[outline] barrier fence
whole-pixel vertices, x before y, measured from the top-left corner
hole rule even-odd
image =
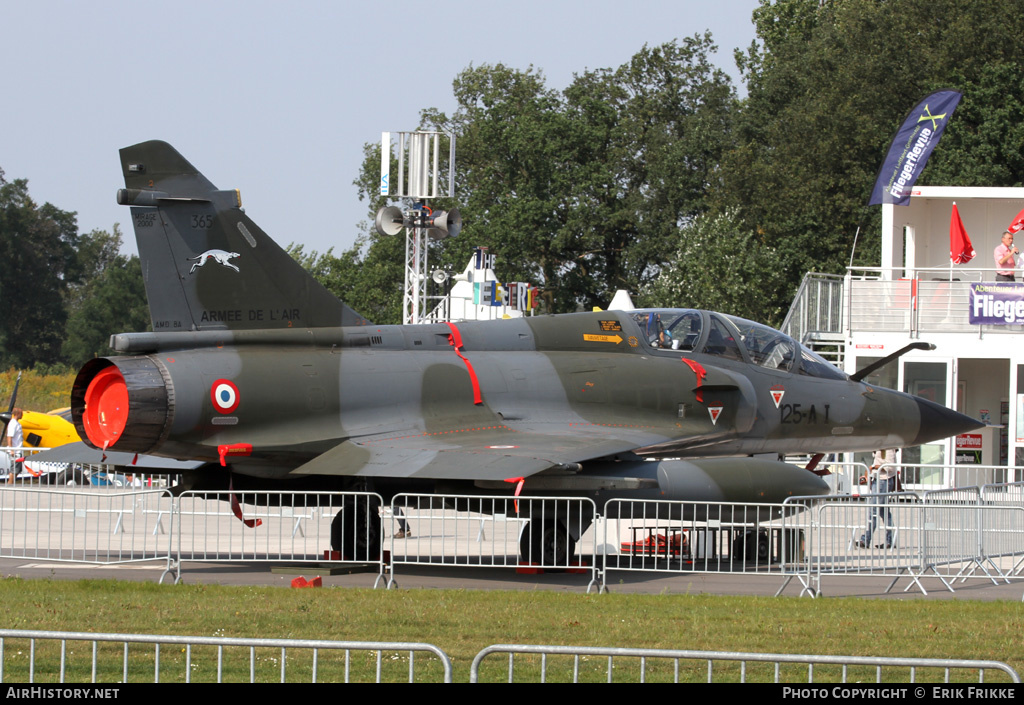
[[[984,485],[981,489],[981,501],[990,504],[994,504],[1024,506],[1024,482],[1016,482],[1018,483],[996,484]]]
[[[395,586],[396,574],[408,566],[449,566],[581,571],[590,574],[588,588],[607,589],[607,577],[614,572],[756,574],[782,578],[780,593],[796,578],[802,586],[801,594],[821,595],[822,576],[884,576],[893,578],[890,591],[902,577],[925,593],[923,578],[934,578],[952,592],[955,582],[974,578],[1004,583],[1024,576],[1024,505],[1019,502],[1022,485],[1010,484],[928,492],[792,498],[779,505],[611,499],[599,511],[591,499],[399,494],[386,506],[379,494],[364,492],[185,492],[175,499],[165,490],[52,490],[44,486],[7,488],[0,492],[0,557],[106,564],[145,561],[166,561],[165,577],[180,581],[182,566],[190,562],[360,563],[376,568],[375,585]]]
[[[993,466],[989,465],[895,463],[882,466],[896,468],[904,491],[924,492],[990,485],[1024,485],[1024,467]],[[844,495],[866,493],[870,491],[870,483],[859,481],[868,475],[869,469],[865,463],[858,462],[824,461],[820,467],[828,469],[831,473],[823,478],[830,486],[832,494]],[[791,458],[792,464],[803,465],[808,460],[802,456]]]
[[[452,682],[452,664],[447,654],[432,644],[409,642],[370,642],[288,639],[245,639],[241,638],[77,632],[58,632],[0,629],[0,682],[30,683],[43,682],[73,683],[184,682],[360,682]],[[93,697],[118,697],[95,693]],[[26,654],[17,660],[11,655]]]
[[[519,645],[500,644],[489,646],[478,653],[471,666],[470,683],[482,682],[481,673],[492,682],[501,678],[511,684],[519,674],[520,680],[570,682],[613,682],[613,672],[617,681],[700,682],[846,683],[853,682],[943,682],[986,682],[986,671],[997,671],[999,682],[1020,683],[1017,672],[1005,663],[995,661],[780,654],[597,647]],[[829,697],[878,697],[878,693],[864,691],[844,693],[825,691],[795,696],[819,699]],[[507,654],[507,665],[485,669],[484,659],[495,654]]]
[[[2,629],[0,633],[0,682],[29,683],[110,683],[105,691],[82,691],[77,697],[118,698],[115,684],[135,682],[178,683],[207,682],[346,682],[453,682],[453,662],[443,650],[433,644],[416,642],[377,642],[152,635]],[[513,644],[496,644],[480,650],[471,662],[469,679],[471,683],[504,681],[575,682],[677,682],[870,683],[936,682],[981,683],[1020,683],[1019,674],[1004,662],[983,660],[759,653]],[[868,697],[873,693],[859,689],[846,692],[805,693],[802,697]],[[983,689],[969,697],[999,694]],[[498,654],[508,656],[504,663],[492,664]]]
[[[821,465],[831,472],[822,478],[828,483],[831,489],[831,494],[843,495],[858,494],[864,486],[859,484],[859,479],[868,475],[869,469],[865,463],[857,462],[828,462]],[[801,465],[804,463],[795,463]]]
[[[379,582],[385,577],[384,557],[381,552],[381,508],[383,503],[379,494],[364,492],[187,492],[181,493],[176,502],[176,526],[173,569],[175,581],[180,580],[181,564],[188,562],[349,562],[377,565]]]
[[[171,540],[172,498],[166,490],[108,492],[85,489],[75,491],[38,488],[9,487],[0,490],[0,557],[111,564],[144,561],[169,561]]]
[[[915,586],[927,595],[920,578],[937,578],[946,589],[953,591],[953,581],[979,577],[995,583],[1019,576],[1020,561],[1024,553],[1024,506],[992,505],[970,500],[971,492],[953,494],[942,492],[923,499],[912,493],[897,493],[886,495],[862,495],[858,498],[817,498],[807,518],[810,524],[809,559],[808,570],[788,577],[779,592],[796,576],[811,595],[821,594],[821,579],[825,576],[881,576],[894,578],[886,591],[891,591],[902,576],[910,579],[905,591]],[[965,498],[949,504],[949,496]],[[813,498],[800,498],[797,502],[804,503]]]
[[[29,482],[41,482],[49,484],[64,484],[73,479],[73,466],[68,463],[59,463],[37,462],[31,460],[35,455],[49,449],[29,446],[0,448],[0,483]]]
[[[919,464],[904,463],[882,466],[897,468],[904,488],[921,492],[932,490],[962,488],[974,486],[979,487],[989,484],[1010,484],[1024,481],[1024,468],[985,465]]]
[[[9,448],[0,448],[0,484],[12,484],[23,486],[30,484],[41,484],[62,487],[87,485],[96,487],[149,489],[169,487],[169,476],[165,474],[152,474],[145,472],[145,467],[117,466],[105,464],[89,464],[55,461],[35,461],[34,456],[53,449],[31,446]],[[13,469],[15,477],[13,484],[11,476]]]
[[[401,565],[451,565],[483,567],[501,567],[536,570],[553,569],[590,572],[592,586],[597,582],[595,531],[590,528],[597,515],[596,505],[589,498],[493,497],[458,495],[422,495],[400,494],[393,499],[387,519],[392,575],[387,586],[394,586],[394,578]]]
[[[602,589],[606,589],[608,575],[614,571],[635,571],[668,573],[697,572],[770,574],[790,571],[806,561],[806,526],[801,517],[807,507],[796,504],[743,504],[710,502],[642,501],[614,499],[605,504],[603,545],[605,549]]]

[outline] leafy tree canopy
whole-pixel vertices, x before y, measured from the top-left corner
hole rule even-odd
[[[466,222],[461,236],[432,245],[431,263],[461,272],[474,246],[484,246],[497,255],[503,278],[539,283],[546,311],[557,312],[607,304],[617,288],[636,289],[657,273],[657,265],[669,256],[679,227],[708,209],[735,104],[735,94],[727,76],[712,66],[708,56],[716,48],[707,34],[655,47],[645,47],[621,68],[584,72],[562,93],[548,88],[542,73],[532,68],[523,71],[499,65],[471,66],[457,76],[452,87],[459,107],[451,117],[432,109],[423,111],[421,127],[457,135],[456,200]],[[380,148],[367,144],[363,170],[356,182],[370,206],[371,217],[383,203],[376,192]],[[385,238],[370,232],[366,253],[356,256],[360,262],[377,264],[370,272],[387,270],[379,258]],[[444,199],[430,205],[446,209],[452,206]]]
[[[50,204],[38,205],[29,197],[27,180],[5,181],[0,171],[0,370],[10,367],[29,368],[38,363],[50,365],[59,361],[66,319],[65,298],[69,278],[76,276],[76,248],[78,237],[75,213],[63,211]]]
[[[716,296],[728,310],[742,311],[751,285],[763,294],[762,315],[778,324],[805,271],[842,272],[847,264],[876,265],[879,250],[880,210],[866,205],[879,166],[892,136],[908,110],[930,91],[952,86],[965,95],[919,183],[1010,186],[1024,183],[1024,123],[1015,115],[1024,93],[1024,68],[1017,56],[1017,39],[1024,30],[1024,7],[1019,0],[764,0],[753,15],[759,41],[736,55],[748,95],[739,100],[729,82],[707,59],[714,45],[709,34],[642,49],[622,67],[581,72],[563,92],[549,89],[540,70],[486,65],[466,68],[453,82],[458,108],[451,117],[432,109],[423,111],[421,126],[456,134],[458,199],[466,225],[460,238],[434,246],[430,261],[461,269],[472,245],[485,245],[498,255],[503,278],[539,282],[548,312],[605,304],[618,287],[649,296],[669,291],[655,280],[672,272],[675,285],[693,293],[708,269],[679,267],[680,252],[717,253],[750,280],[720,279]],[[374,193],[380,149],[370,144],[359,185],[371,201],[371,215],[383,202]],[[748,267],[747,250],[728,247],[737,240],[761,254],[759,268]],[[367,252],[354,260],[369,263],[383,251],[372,233]],[[727,244],[703,240],[697,250],[694,238],[728,238]]]
[[[895,3],[872,0],[763,0],[753,15],[760,43],[737,56],[749,93],[736,118],[736,145],[723,162],[723,202],[736,209],[744,222],[778,251],[787,280],[793,288],[805,271],[842,272],[849,259],[857,226],[862,227],[854,263],[875,265],[879,252],[880,211],[866,205],[879,166],[895,132],[908,110],[931,91],[951,86],[965,93],[962,101],[918,183],[1003,186],[1021,185],[1024,171],[1020,148],[1024,130],[1013,114],[1022,97],[1022,68],[1017,47],[1024,25],[1024,7],[1019,0],[901,0]],[[775,295],[780,302],[793,293],[786,286]]]
[[[93,357],[114,354],[109,345],[110,334],[151,330],[151,322],[139,257],[134,255],[128,257],[119,253],[122,242],[119,226],[115,225],[112,233],[96,230],[83,236],[79,251],[78,265],[85,275],[84,283],[72,289],[65,340],[62,350],[63,358],[75,368]]]

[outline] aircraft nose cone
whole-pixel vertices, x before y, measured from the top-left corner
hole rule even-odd
[[[984,424],[972,418],[943,406],[914,396],[919,411],[920,423],[918,435],[910,445],[918,445],[960,434],[984,427]]]

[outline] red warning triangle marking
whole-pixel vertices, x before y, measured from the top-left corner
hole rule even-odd
[[[719,404],[708,407],[709,414],[714,426],[717,424],[717,420],[723,410],[723,406]]]
[[[780,387],[774,387],[769,391],[774,401],[776,407],[778,408],[780,404],[785,393],[784,388]]]

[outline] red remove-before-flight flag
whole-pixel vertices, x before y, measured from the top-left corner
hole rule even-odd
[[[950,227],[950,255],[951,261],[955,264],[963,264],[968,262],[975,257],[975,251],[963,224],[955,202],[952,207],[952,211]]]

